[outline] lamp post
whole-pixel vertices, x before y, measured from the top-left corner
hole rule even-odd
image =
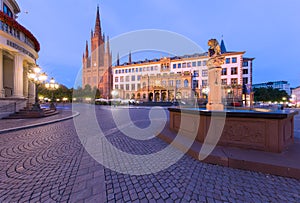
[[[56,105],[55,107],[53,100],[54,102],[54,90],[57,90],[59,88],[59,84],[56,83],[53,77],[52,77],[49,82],[50,83],[46,83],[45,86],[45,87],[51,91],[52,91],[51,101],[50,108],[52,110],[56,110]]]
[[[37,66],[29,70],[28,75],[28,79],[35,84],[35,103],[33,105],[32,110],[37,110],[37,111],[41,110],[39,102],[38,93],[38,89],[39,85],[43,83],[47,78],[47,75],[44,71],[42,74],[41,69],[39,66]]]

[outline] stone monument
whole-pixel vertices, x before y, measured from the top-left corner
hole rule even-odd
[[[218,41],[215,39],[210,39],[208,42],[209,49],[208,50],[208,54],[209,58],[207,62],[208,72],[208,88],[209,86],[208,102],[206,106],[206,109],[212,111],[222,111],[224,110],[224,106],[222,103],[222,98],[221,77],[221,70],[222,70],[221,66],[225,61],[225,57],[221,55],[221,50]]]

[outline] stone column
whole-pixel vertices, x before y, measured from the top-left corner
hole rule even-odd
[[[5,94],[3,86],[4,81],[3,74],[3,56],[2,49],[0,49],[0,98],[6,97],[5,96]]]
[[[223,56],[216,56],[210,58],[207,63],[208,69],[208,84],[209,88],[208,101],[206,108],[207,110],[216,111],[222,111],[224,110],[224,106],[222,103],[222,98],[221,79],[221,69],[222,71],[221,65],[223,64],[224,58]]]
[[[23,57],[20,55],[16,54],[14,58],[14,82],[13,97],[18,98],[24,98],[23,91]]]

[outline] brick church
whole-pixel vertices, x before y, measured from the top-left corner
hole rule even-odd
[[[112,54],[110,50],[109,37],[105,39],[105,35],[103,33],[102,35],[100,18],[99,7],[97,7],[96,21],[94,30],[91,30],[91,50],[89,51],[88,41],[86,41],[86,46],[84,54],[83,52],[82,67],[82,85],[83,89],[86,85],[90,85],[92,89],[97,87],[100,91],[100,93],[102,98],[110,98],[112,87]]]

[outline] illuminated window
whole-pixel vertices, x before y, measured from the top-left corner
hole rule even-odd
[[[221,79],[221,84],[223,85],[227,85],[227,79]]]
[[[232,78],[231,80],[231,84],[234,85],[238,84],[237,83],[237,78]]]

